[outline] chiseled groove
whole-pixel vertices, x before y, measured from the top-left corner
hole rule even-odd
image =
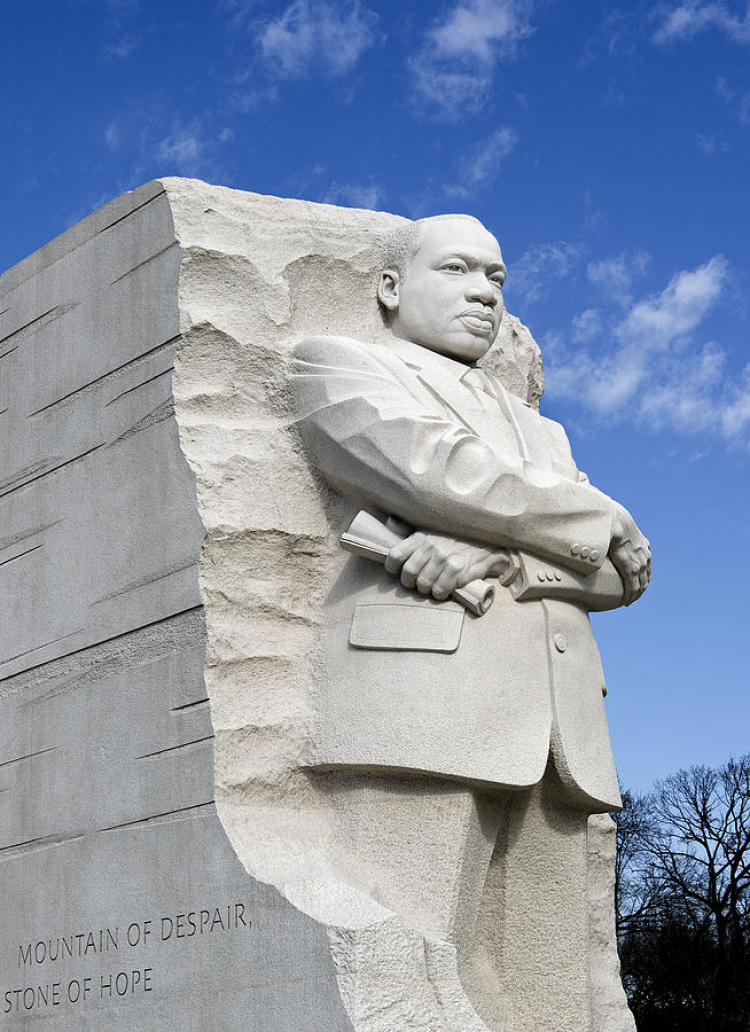
[[[138,589],[167,578],[195,567],[197,561],[192,561],[182,564],[175,564],[171,567],[163,571],[156,574],[150,574],[127,584],[115,591],[91,603],[91,606],[99,605]]]
[[[57,520],[47,524],[42,525],[32,530],[18,533],[0,541],[0,552],[19,543],[46,531],[64,521],[62,520]]]
[[[48,469],[37,476],[32,477],[19,483],[5,491],[0,492],[0,498],[1,498],[58,471],[63,468],[81,460],[96,451],[104,447],[106,445],[101,443],[76,456]]]
[[[112,222],[98,230],[97,235],[105,232],[121,222],[129,218],[134,214],[161,197],[165,196],[166,190],[161,190],[160,192],[130,210],[125,214],[119,217]]]
[[[135,367],[139,363],[180,340],[181,335],[177,334],[115,368],[106,372],[97,378],[79,387],[58,399],[29,414],[29,418],[34,417],[72,398],[76,395],[82,393],[131,367]]]
[[[165,748],[151,753],[134,757],[134,759],[140,760],[152,758],[168,753],[176,751],[211,740],[215,737],[213,733],[197,739],[186,742],[170,747]]]
[[[44,547],[44,543],[35,546],[5,560],[0,561],[0,566],[4,566],[32,553],[39,549]]]
[[[98,829],[101,833],[117,831],[138,826],[143,826],[158,822],[168,822],[171,820],[175,821],[185,819],[181,815],[199,811],[213,807],[215,801],[213,798],[200,803],[191,805],[162,813],[100,829]]]
[[[174,367],[170,366],[169,368],[158,373],[146,380],[122,392],[106,403],[105,407],[107,407],[125,396],[138,390],[168,374],[171,373]]]
[[[0,345],[21,334],[46,318],[56,311],[60,306],[55,306],[40,315],[35,317],[25,324],[22,325],[0,339]]]
[[[56,746],[45,749],[38,750],[6,761],[0,762],[0,769],[38,756],[57,751],[59,747]]]
[[[57,835],[41,836],[22,842],[0,847],[0,854],[13,855],[21,855],[62,844],[66,842],[78,841],[84,837],[83,833],[69,835]]]
[[[133,273],[162,256],[172,249],[180,246],[177,241],[173,241],[152,255],[140,262],[112,281],[111,280],[110,287],[129,276]]]
[[[100,650],[116,641],[138,634],[152,628],[167,624],[179,618],[192,613],[196,614],[204,609],[202,604],[191,606],[165,617],[155,620],[104,639],[86,644],[62,656],[46,660],[10,674],[0,675],[0,682],[28,676],[33,672],[43,668],[52,666],[89,650]],[[0,664],[3,665],[55,643],[80,632],[76,631],[53,641],[4,660]]]
[[[23,478],[49,469],[49,462],[42,460],[17,470],[12,476],[0,482],[0,491],[5,488],[16,483]]]
[[[0,351],[0,360],[6,357],[14,352],[18,349],[19,345],[15,345],[10,347],[3,351]]]
[[[204,697],[204,698],[188,703],[177,706],[171,708],[170,712],[183,712],[187,710],[203,706],[209,702],[209,697]]]
[[[171,419],[174,413],[174,406],[171,396],[162,402],[149,412],[107,445],[107,447],[112,447],[142,431],[148,429],[168,419]]]
[[[0,662],[1,665],[12,662],[25,656],[33,654],[33,653],[67,639],[83,632],[86,628],[82,628],[75,631],[51,640],[33,648],[12,656],[3,658]]]

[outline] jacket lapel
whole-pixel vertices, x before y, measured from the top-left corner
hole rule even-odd
[[[460,381],[468,368],[443,356],[437,356],[421,346],[395,338],[387,346],[397,354],[401,360],[413,370],[420,382],[441,405],[450,409],[458,421],[490,447],[504,452],[507,448],[507,435],[503,432],[505,420],[513,423],[500,405],[500,410],[495,413],[484,408],[481,401],[470,387]],[[500,404],[497,399],[488,394],[495,404]]]

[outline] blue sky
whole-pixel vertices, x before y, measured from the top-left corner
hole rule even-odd
[[[739,0],[613,3],[608,0],[403,0],[396,2],[220,0],[44,0],[34,4],[6,3],[0,57],[2,156],[0,167],[0,269],[8,267],[114,196],[160,175],[187,175],[243,189],[392,211],[412,217],[457,209],[478,215],[498,235],[508,264],[507,305],[528,324],[543,347],[548,387],[542,411],[566,423],[578,463],[596,484],[628,506],[653,544],[655,579],[641,602],[627,611],[594,618],[610,690],[608,705],[617,761],[625,785],[642,790],[682,765],[717,762],[750,750],[750,332],[750,6]]]

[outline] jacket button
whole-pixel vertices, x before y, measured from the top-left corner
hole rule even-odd
[[[567,640],[563,634],[556,634],[553,639],[555,647],[560,653],[564,653],[568,646]]]
[[[581,550],[581,546],[578,544],[573,544],[570,548],[570,553],[574,556],[578,555]]]
[[[551,582],[554,580],[554,576],[552,572],[552,571],[547,570],[549,571],[546,571],[546,577],[547,581]]]
[[[597,549],[593,549],[590,553],[590,559],[592,562],[596,562],[599,558],[599,552]]]
[[[561,582],[562,580],[562,576],[560,572],[559,571],[555,571],[554,576],[556,581]]]
[[[538,570],[537,575],[539,582],[544,581],[546,580],[546,576],[544,571],[540,570]]]
[[[589,547],[587,546],[583,546],[580,551],[580,554],[583,559],[588,558],[590,551]]]

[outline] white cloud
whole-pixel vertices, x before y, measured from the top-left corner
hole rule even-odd
[[[722,425],[725,435],[729,437],[739,436],[750,429],[750,364],[743,371],[742,378],[735,388],[729,394],[728,403],[724,407],[721,414],[722,418]]]
[[[601,313],[596,309],[588,309],[573,318],[572,325],[572,340],[576,343],[587,343],[595,339],[601,335],[603,327]]]
[[[696,142],[703,153],[710,156],[719,153],[723,153],[729,150],[729,144],[723,138],[721,134],[704,133],[698,132],[696,135]]]
[[[633,252],[624,252],[617,256],[590,263],[587,268],[588,280],[600,288],[606,297],[621,304],[627,304],[631,299],[631,289],[633,280],[643,275],[647,269],[650,257],[646,252],[640,250]]]
[[[667,429],[686,434],[709,432],[730,441],[745,441],[750,427],[750,365],[736,383],[727,370],[728,356],[715,342],[700,344],[695,338],[726,290],[729,273],[727,261],[718,255],[699,268],[678,272],[661,292],[630,303],[626,312],[615,318],[606,331],[607,348],[568,348],[558,335],[552,335],[552,346],[545,353],[546,386],[551,395],[573,399],[601,418],[637,418],[655,429]],[[597,322],[588,311],[574,320],[572,341],[586,345],[586,333]]]
[[[216,152],[221,144],[231,140],[233,135],[230,129],[222,129],[215,137],[205,133],[200,119],[185,125],[178,121],[174,123],[170,134],[155,142],[151,148],[156,159],[166,166],[163,174],[195,175],[202,171],[206,172],[212,169]]]
[[[720,30],[736,43],[745,45],[750,44],[750,3],[746,8],[744,15],[739,16],[731,12],[723,2],[702,2],[702,0],[689,0],[670,10],[654,35],[654,41],[660,44],[689,39],[710,29]]]
[[[461,181],[457,183],[445,184],[443,189],[446,196],[465,198],[472,196],[479,188],[495,179],[503,162],[513,151],[517,142],[517,136],[513,129],[505,127],[496,131],[475,148],[468,160],[462,163]]]
[[[540,300],[545,296],[550,281],[568,275],[572,269],[583,257],[584,249],[581,244],[561,241],[537,245],[531,248],[511,264],[507,287],[508,294],[512,299],[512,308],[516,310]]]
[[[206,146],[199,133],[194,130],[176,127],[171,134],[157,143],[156,150],[156,155],[159,160],[167,163],[182,171],[193,172],[199,163]]]
[[[378,16],[356,0],[345,3],[335,3],[324,0],[295,0],[281,16],[263,25],[259,38],[262,53],[266,60],[282,78],[302,78],[316,71],[328,76],[338,76],[350,71],[364,52],[376,42],[374,26]]]
[[[380,186],[376,184],[363,185],[353,184],[341,184],[334,182],[330,186],[322,199],[324,203],[336,204],[348,207],[371,209],[377,209],[383,203],[384,192]]]
[[[119,126],[115,120],[104,127],[104,137],[108,148],[113,152],[118,149],[120,142],[120,133]]]
[[[697,355],[685,356],[668,371],[662,381],[656,383],[645,392],[640,404],[640,413],[654,429],[670,428],[688,432],[710,429],[718,425],[721,419],[721,413],[716,404],[716,391],[721,388],[726,360],[724,352],[712,343],[706,345]]]
[[[434,25],[427,34],[428,44],[433,47],[436,56],[474,62],[490,63],[499,56],[512,54],[518,41],[530,33],[527,5],[519,3],[515,0],[461,0],[441,23]]]
[[[492,86],[494,66],[501,58],[511,58],[515,55],[518,43],[532,32],[529,20],[531,0],[458,0],[443,18],[428,29],[422,46],[410,63],[415,102],[429,113],[451,121],[479,110],[485,102]]]
[[[607,14],[596,32],[585,42],[579,62],[582,66],[601,58],[633,58],[637,52],[640,41],[641,17],[637,9],[627,10],[615,9]]]
[[[707,263],[692,271],[683,271],[674,276],[666,288],[659,294],[634,304],[624,319],[616,328],[616,336],[627,346],[635,346],[641,351],[665,350],[677,339],[692,332],[701,322],[709,310],[717,301],[726,282],[728,268],[726,260],[721,256],[716,256]]]
[[[105,44],[101,53],[105,59],[111,59],[123,61],[127,60],[137,48],[140,45],[138,39],[131,35],[122,35],[116,42]]]
[[[728,104],[734,108],[736,116],[739,122],[743,124],[750,122],[750,91],[743,92],[731,86],[723,76],[719,76],[714,85],[715,92]]]

